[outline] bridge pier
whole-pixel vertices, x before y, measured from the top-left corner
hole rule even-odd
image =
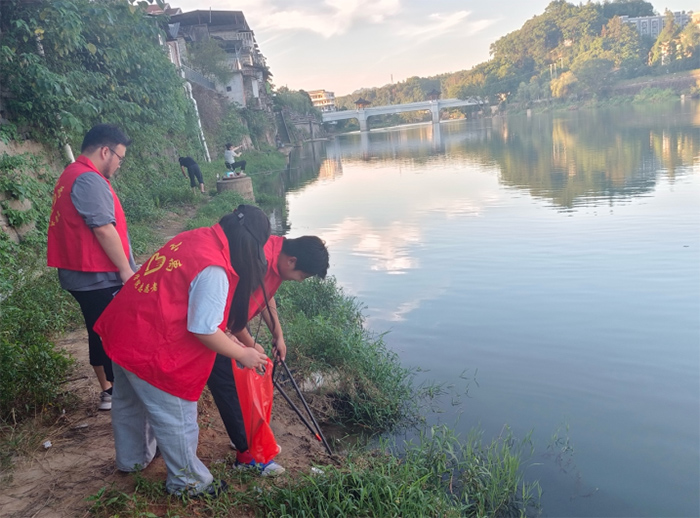
[[[430,106],[431,116],[432,114],[432,120],[433,124],[438,124],[440,120],[440,116],[439,101],[434,101]]]
[[[358,110],[357,114],[357,118],[359,123],[360,129],[361,132],[365,132],[369,131],[368,123],[367,120],[367,116],[364,110]]]

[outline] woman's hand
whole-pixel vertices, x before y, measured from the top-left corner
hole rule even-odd
[[[249,348],[245,347],[247,348],[243,348],[243,352],[237,360],[245,367],[253,369],[261,369],[267,365],[267,356],[264,354],[259,352],[253,348]]]

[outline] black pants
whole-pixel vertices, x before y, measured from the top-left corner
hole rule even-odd
[[[244,452],[249,450],[241,408],[237,393],[232,364],[232,359],[217,353],[214,366],[207,382],[228,434],[237,451]]]
[[[239,167],[241,168],[241,172],[245,172],[246,163],[248,163],[244,160],[240,160],[233,163],[230,163],[226,162],[226,166],[229,171],[235,171],[236,168]]]
[[[93,366],[100,366],[104,367],[106,378],[109,382],[113,382],[114,379],[111,360],[104,351],[101,338],[93,329],[94,324],[121,288],[120,286],[116,286],[98,290],[88,291],[70,291],[71,295],[76,299],[80,306],[88,333],[89,357],[89,363]]]
[[[204,183],[202,174],[200,168],[197,166],[193,166],[187,168],[190,181],[190,184],[192,188],[198,187],[199,185]]]

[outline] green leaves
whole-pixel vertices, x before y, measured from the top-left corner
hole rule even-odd
[[[3,6],[5,15],[11,20],[8,31],[3,34],[3,46],[0,55],[0,75],[9,79],[4,86],[9,90],[8,109],[14,119],[35,129],[35,138],[63,143],[70,136],[78,143],[82,138],[81,131],[99,121],[108,120],[124,125],[128,120],[132,136],[173,133],[184,131],[184,110],[186,105],[181,79],[158,43],[159,27],[143,15],[142,8],[123,1],[97,3],[86,0],[45,0],[37,3],[10,1]]]

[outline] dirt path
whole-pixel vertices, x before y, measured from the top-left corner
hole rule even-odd
[[[64,387],[78,398],[78,404],[60,416],[53,425],[36,430],[35,441],[29,454],[14,461],[14,468],[1,476],[3,489],[0,493],[0,516],[7,518],[72,518],[88,516],[90,503],[85,499],[112,483],[120,490],[127,492],[133,491],[134,486],[131,476],[116,471],[110,412],[97,411],[99,388],[87,359],[87,333],[82,329],[68,334],[57,341],[57,347],[64,349],[76,360],[76,365]],[[312,436],[282,399],[276,396],[271,426],[283,451],[275,460],[285,467],[291,476],[300,471],[308,472],[312,463],[326,464],[329,460],[321,446]],[[200,437],[198,456],[208,465],[213,461],[224,459],[232,452],[223,424],[209,394],[205,392],[199,403]],[[162,243],[180,231],[178,224],[188,218],[178,215],[157,229]],[[165,466],[161,458],[156,458],[143,473],[148,479],[159,480],[165,479]],[[43,447],[50,440],[51,447]]]

